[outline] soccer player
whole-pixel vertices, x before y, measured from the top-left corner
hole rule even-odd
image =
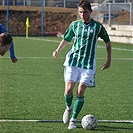
[[[10,53],[10,57],[12,62],[15,63],[19,60],[15,57],[14,48],[14,44],[12,39],[10,38],[12,38],[10,34],[8,33],[7,32],[5,28],[4,28],[2,24],[0,24],[0,55],[3,56],[9,49]]]
[[[60,43],[56,50],[53,53],[53,58],[57,59],[57,55],[74,37],[74,42],[72,47],[70,51],[67,53],[65,62],[64,63],[65,69],[64,67],[64,72],[65,88],[64,97],[66,105],[66,107],[65,111],[63,115],[63,121],[65,124],[69,122],[69,124],[68,129],[72,129],[77,128],[76,122],[79,114],[83,106],[84,102],[84,94],[87,87],[95,87],[95,83],[96,63],[96,54],[98,38],[100,37],[105,42],[106,46],[107,55],[106,60],[103,66],[102,70],[108,69],[110,67],[111,63],[111,42],[108,35],[106,30],[105,29],[102,24],[92,19],[90,15],[92,13],[92,9],[90,4],[87,0],[83,0],[79,3],[78,8],[78,12],[81,19],[79,20],[73,21],[69,26],[64,35],[63,39]],[[78,86],[76,94],[76,99],[75,99],[73,107],[72,106],[73,94],[73,90],[76,82],[78,82]],[[72,117],[71,115],[72,112]]]

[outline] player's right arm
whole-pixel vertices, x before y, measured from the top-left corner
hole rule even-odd
[[[53,58],[55,58],[56,60],[57,56],[56,55],[69,43],[67,42],[71,42],[72,39],[75,35],[73,29],[74,25],[75,24],[71,23],[65,33],[63,37],[63,39],[60,43],[58,47],[53,53]]]
[[[58,57],[56,56],[68,43],[68,41],[64,40],[62,40],[57,48],[53,53],[52,55],[54,56],[52,57],[56,59]]]

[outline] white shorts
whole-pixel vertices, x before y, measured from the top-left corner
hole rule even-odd
[[[75,82],[82,83],[89,87],[95,87],[95,71],[87,69],[77,68],[79,67],[74,67],[66,66],[64,69],[64,78],[65,82]]]

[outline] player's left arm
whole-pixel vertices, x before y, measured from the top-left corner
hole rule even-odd
[[[108,69],[111,65],[111,42],[109,41],[110,42],[106,42],[106,45],[107,57],[103,67],[102,70]]]
[[[110,67],[111,63],[111,42],[108,34],[106,30],[102,24],[101,27],[101,31],[100,29],[99,38],[100,36],[102,40],[103,38],[104,43],[105,41],[107,54],[106,60],[103,66],[102,70],[108,69]]]

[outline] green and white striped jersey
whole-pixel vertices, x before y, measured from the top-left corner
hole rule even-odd
[[[89,69],[94,70],[96,69],[96,53],[98,37],[99,37],[105,41],[103,42],[109,42],[110,40],[106,30],[105,29],[102,24],[92,19],[90,23],[87,25],[82,22],[82,20],[73,21],[69,26],[69,27],[66,31],[64,35],[64,40],[68,41],[69,43],[74,37],[74,43],[71,50],[67,53],[65,63],[64,61],[64,66],[73,66],[85,69]]]

